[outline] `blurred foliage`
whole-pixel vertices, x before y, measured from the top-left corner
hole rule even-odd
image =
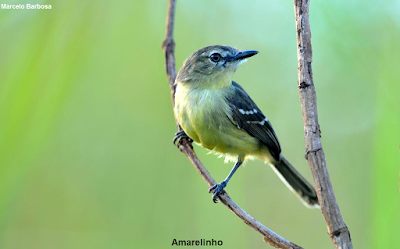
[[[45,3],[53,6],[53,10],[0,10],[0,134],[0,249],[90,248],[169,248],[173,239],[223,239],[224,248],[267,248],[261,237],[220,204],[214,205],[204,183],[187,160],[171,143],[175,128],[161,47],[164,31],[167,1],[65,1],[56,0]],[[343,215],[351,233],[355,248],[399,248],[399,214],[400,64],[400,4],[393,0],[381,5],[375,1],[311,1],[311,26],[313,34],[314,70],[323,143],[332,180]],[[294,15],[291,1],[204,1],[178,1],[175,30],[177,67],[195,50],[210,44],[227,44],[243,49],[253,49],[261,51],[238,71],[235,79],[244,86],[275,126],[286,156],[311,180],[310,172],[304,157],[303,128],[297,89],[297,66]],[[306,248],[332,248],[320,211],[306,209],[286,188],[269,168],[259,161],[252,161],[238,171],[227,190],[234,200],[252,215],[274,231]],[[216,180],[222,180],[232,167],[199,147],[194,147]]]

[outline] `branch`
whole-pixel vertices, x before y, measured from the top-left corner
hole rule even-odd
[[[303,248],[289,241],[275,233],[256,220],[234,202],[224,190],[219,196],[220,201],[232,211],[236,215],[244,221],[248,225],[263,235],[265,242],[277,248],[292,249],[300,249]],[[173,38],[173,33],[175,12],[176,0],[169,0],[168,11],[166,23],[166,35],[162,46],[165,52],[166,66],[166,70],[171,91],[172,102],[174,107],[174,102],[175,88],[174,83],[176,76],[174,51],[175,45]],[[198,172],[208,185],[210,187],[216,184],[214,179],[195,154],[190,142],[185,139],[180,139],[179,148],[188,158]],[[177,121],[176,122],[179,131],[182,129]]]
[[[317,105],[315,87],[313,81],[312,69],[311,64],[312,60],[311,31],[309,21],[309,0],[293,0],[295,7],[295,14],[297,37],[298,75],[298,85],[304,125],[306,152],[306,157],[311,169],[319,201],[327,226],[329,235],[336,248],[349,249],[353,248],[348,228],[344,222],[338,205],[335,196],[327,168],[325,157],[320,138],[321,134],[320,127],[318,122]]]

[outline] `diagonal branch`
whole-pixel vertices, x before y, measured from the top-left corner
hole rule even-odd
[[[323,215],[327,224],[328,232],[336,248],[349,249],[353,249],[349,231],[343,219],[333,190],[326,164],[325,155],[320,141],[321,133],[318,121],[317,104],[315,88],[313,81],[312,66],[311,68],[312,59],[311,32],[309,18],[309,0],[294,0],[297,37],[298,75],[298,85],[302,111],[305,135],[306,153],[306,157],[311,169],[318,197]]]
[[[263,235],[265,242],[277,248],[292,249],[300,249],[303,248],[289,241],[275,233],[256,220],[234,202],[224,190],[219,196],[220,201],[232,211],[236,215],[244,221],[248,225]],[[174,83],[176,76],[174,51],[175,45],[173,38],[173,34],[176,0],[169,0],[166,29],[166,36],[162,46],[165,52],[166,66],[166,70],[171,91],[172,102],[174,106],[174,103],[175,88]],[[208,185],[210,187],[217,183],[216,182],[195,154],[190,142],[182,138],[179,144],[179,148],[188,158],[198,172]],[[181,129],[180,124],[176,121],[179,132]]]

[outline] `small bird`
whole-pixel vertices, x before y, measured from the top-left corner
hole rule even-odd
[[[280,144],[275,131],[269,121],[242,87],[232,79],[237,68],[248,58],[259,53],[253,50],[241,51],[229,46],[215,45],[202,48],[191,55],[184,63],[178,74],[175,83],[176,87],[174,115],[184,131],[176,133],[174,143],[183,138],[191,139],[205,148],[219,155],[224,156],[226,161],[232,161],[236,162],[226,179],[210,188],[208,192],[213,193],[213,201],[217,203],[217,197],[224,189],[236,171],[247,159],[256,157],[270,164],[281,179],[300,199],[307,207],[319,207],[318,200],[315,189],[290,163],[282,154]]]

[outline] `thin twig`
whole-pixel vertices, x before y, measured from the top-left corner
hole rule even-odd
[[[335,196],[326,165],[325,155],[320,141],[321,133],[318,121],[316,93],[313,81],[312,66],[311,68],[312,59],[311,32],[309,18],[309,4],[310,0],[294,0],[297,40],[298,72],[298,85],[302,111],[305,136],[306,156],[311,169],[321,209],[325,219],[329,233],[335,248],[348,249],[353,248],[349,231],[343,219],[338,205]]]
[[[232,211],[236,215],[244,221],[248,225],[263,235],[264,241],[277,248],[292,249],[300,249],[303,248],[289,241],[275,233],[256,220],[234,202],[224,190],[219,196],[220,201]],[[176,76],[174,51],[175,45],[173,38],[174,21],[176,1],[174,0],[169,0],[166,29],[166,36],[162,46],[165,52],[166,64],[166,69],[171,90],[172,102],[174,106],[174,100],[175,90],[174,83]],[[189,141],[182,138],[179,144],[179,148],[188,158],[191,161],[195,168],[208,185],[210,187],[217,183],[197,157]],[[179,132],[181,129],[178,122],[176,121],[178,128]]]

